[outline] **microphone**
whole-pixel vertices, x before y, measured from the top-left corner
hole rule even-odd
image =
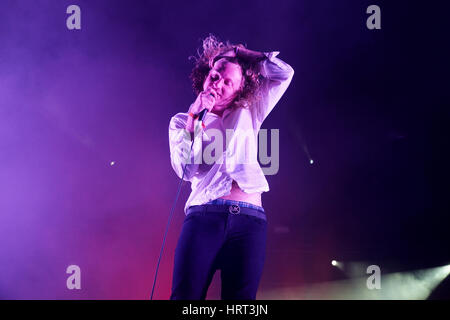
[[[208,111],[208,109],[204,108],[206,109],[204,109],[197,115],[199,116],[198,119],[199,121],[203,121],[204,118]],[[214,99],[216,97],[211,93],[210,92],[210,97],[211,95]]]
[[[199,121],[203,121],[203,120],[205,116],[208,111],[209,110],[205,108],[205,109],[202,110],[198,115],[198,119]]]

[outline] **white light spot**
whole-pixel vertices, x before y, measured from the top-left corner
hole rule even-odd
[[[114,161],[111,161],[110,165],[112,166],[116,163]]]
[[[313,164],[314,163],[313,159],[310,159],[310,164]]]

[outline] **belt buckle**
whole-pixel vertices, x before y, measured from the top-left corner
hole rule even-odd
[[[239,205],[230,205],[229,208],[229,212],[232,214],[238,214],[240,213],[240,209]]]

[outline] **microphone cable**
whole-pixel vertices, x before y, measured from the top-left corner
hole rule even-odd
[[[159,256],[155,273],[155,276],[153,284],[151,293],[150,300],[153,300],[153,295],[157,277],[158,272],[161,259],[165,244],[167,234],[172,218],[175,207],[181,190],[181,188],[185,174],[187,163],[186,163],[183,168],[182,176],[179,182],[178,187],[177,193],[170,212],[168,222],[166,226],[165,232],[163,237],[163,241]],[[199,122],[203,128],[203,119],[206,114],[208,110],[204,109],[198,114],[198,118]],[[188,156],[189,159],[195,140],[195,127],[194,129],[194,137],[193,137]]]

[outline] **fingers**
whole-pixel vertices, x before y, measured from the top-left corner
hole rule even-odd
[[[203,109],[207,109],[208,111],[212,110],[215,104],[217,94],[213,89],[209,88],[208,89],[204,91],[199,94],[196,100],[191,106],[189,112],[196,114],[200,113]]]
[[[218,96],[215,90],[209,87],[204,91],[200,92],[195,101],[189,108],[189,112],[196,114],[200,113],[203,109],[208,109],[206,110],[210,111],[214,108],[216,101],[216,99]]]
[[[235,57],[236,55],[235,47],[232,48],[224,52],[221,56],[224,57]]]
[[[207,111],[211,111],[214,106],[216,100],[212,92],[203,92],[202,97],[202,109],[205,108],[209,110]]]

